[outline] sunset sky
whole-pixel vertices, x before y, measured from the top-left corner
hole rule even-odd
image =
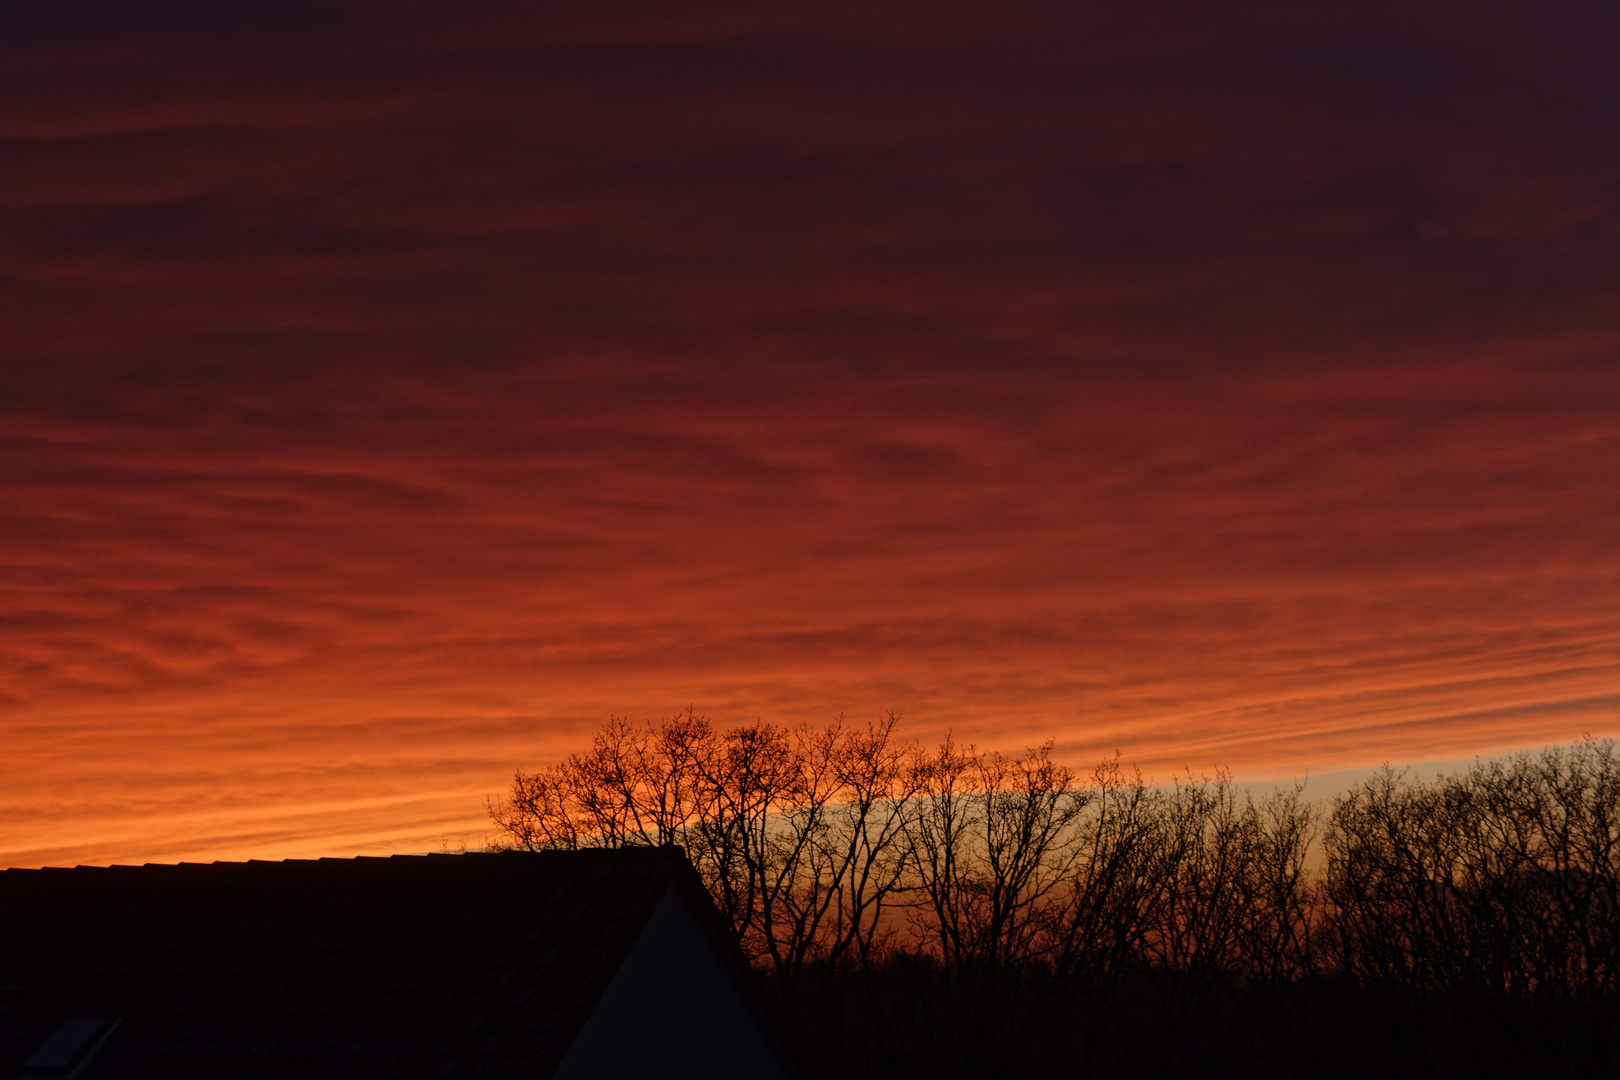
[[[610,714],[652,719],[692,705],[721,724],[903,713],[909,734],[1014,750],[1050,736],[1076,765],[1118,751],[1156,777],[1226,766],[1246,780],[1492,753],[1620,732],[1620,12],[1615,3],[1082,4],[142,3],[18,0],[0,8],[0,866],[404,852],[485,837],[484,796],[573,749]]]

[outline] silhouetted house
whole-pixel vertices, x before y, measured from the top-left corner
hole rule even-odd
[[[793,1074],[750,989],[747,969],[689,863],[676,848],[3,871],[0,882],[0,1078],[81,1076],[88,1080],[423,1077],[787,1077]]]

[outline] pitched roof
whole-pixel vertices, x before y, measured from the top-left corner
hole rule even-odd
[[[622,849],[614,851],[510,853],[0,871],[0,984],[13,1000],[10,1034],[0,1029],[0,1077],[16,1076],[30,1054],[65,1017],[122,1018],[123,1023],[83,1075],[127,1078],[388,1077],[547,1077],[555,1068],[672,879],[696,880],[679,849]]]

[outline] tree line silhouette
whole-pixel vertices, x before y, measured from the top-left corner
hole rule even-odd
[[[760,723],[719,730],[692,710],[651,725],[614,719],[594,734],[590,749],[537,772],[517,771],[510,795],[489,805],[507,844],[532,849],[679,843],[688,853],[776,1005],[784,1035],[809,1075],[836,1077],[1011,1077],[1591,1075],[1620,1065],[1620,773],[1613,740],[1593,740],[1478,766],[1425,784],[1386,768],[1323,808],[1296,787],[1254,798],[1225,774],[1152,786],[1114,757],[1081,776],[1054,759],[1051,742],[1014,757],[953,742],[927,747],[897,737],[897,718],[789,729]]]

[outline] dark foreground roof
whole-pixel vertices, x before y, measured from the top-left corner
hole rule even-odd
[[[82,1076],[130,1078],[383,1077],[526,1077],[550,1075],[672,879],[685,880],[690,868],[675,848],[604,851],[407,856],[334,860],[0,871],[0,982],[8,1015],[0,1019],[0,1080],[10,1080],[63,1018],[121,1018],[122,1022]]]

